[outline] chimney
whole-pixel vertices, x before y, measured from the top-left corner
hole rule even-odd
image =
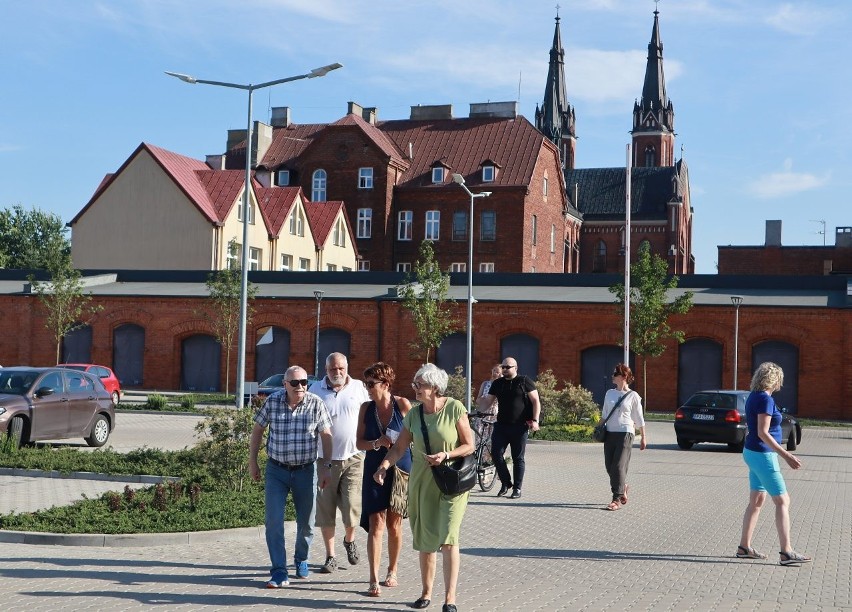
[[[446,105],[419,105],[411,107],[410,120],[430,120],[453,119],[452,110],[452,104]]]
[[[272,126],[266,124],[259,121],[255,121],[252,137],[252,167],[255,167],[262,162],[272,142],[273,130]]]
[[[270,120],[272,127],[289,127],[291,123],[290,111],[290,107],[273,107],[271,110],[271,118]]]
[[[246,137],[246,129],[233,129],[227,131],[227,136],[226,151],[230,152],[233,149],[241,142],[245,141]]]
[[[469,118],[506,118],[513,119],[517,118],[517,114],[518,101],[511,101],[507,102],[470,103]]]
[[[363,116],[364,108],[360,105],[352,101],[348,102],[347,114],[352,114],[360,116]]]
[[[765,247],[781,247],[782,220],[766,220],[766,230]]]
[[[226,156],[221,154],[216,155],[207,155],[205,160],[207,165],[214,170],[225,170],[225,160]]]
[[[377,107],[368,107],[362,109],[362,118],[368,123],[375,126],[377,119]]]
[[[842,248],[852,248],[852,227],[847,226],[845,227],[837,227],[835,237],[835,247]]]

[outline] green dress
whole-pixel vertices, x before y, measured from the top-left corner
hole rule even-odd
[[[431,469],[424,457],[426,450],[423,438],[420,416],[422,405],[410,410],[403,420],[403,424],[411,433],[413,440],[413,458],[409,486],[409,520],[413,538],[413,549],[423,552],[436,552],[443,544],[458,545],[460,529],[470,492],[455,496],[444,496],[435,483]],[[449,397],[442,410],[434,414],[424,414],[432,453],[449,452],[455,449],[460,443],[456,425],[465,410],[463,403]]]

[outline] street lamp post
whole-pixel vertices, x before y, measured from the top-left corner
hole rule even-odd
[[[744,298],[741,296],[731,296],[731,301],[735,308],[735,319],[734,342],[733,373],[733,388],[737,390],[738,370],[738,339],[739,317],[739,307],[743,302]]]
[[[321,303],[324,293],[322,290],[316,290],[313,292],[317,302],[317,316],[315,342],[315,376],[320,379],[319,368],[319,347],[320,325]]]
[[[474,300],[472,291],[473,283],[473,259],[474,203],[477,198],[484,198],[490,196],[491,192],[483,192],[475,194],[468,189],[462,174],[453,174],[453,181],[460,185],[470,197],[468,232],[468,240],[469,244],[467,268],[468,276],[467,318],[466,333],[466,364],[465,368],[466,380],[466,406],[468,411],[472,412],[471,394],[472,380],[472,309]]]
[[[252,102],[253,91],[288,82],[309,78],[324,77],[328,72],[343,67],[338,63],[328,65],[314,69],[308,73],[256,84],[240,84],[200,79],[185,74],[166,71],[167,74],[190,84],[204,84],[244,90],[248,92],[248,116],[246,138],[246,159],[242,211],[241,279],[239,328],[238,335],[236,405],[239,410],[243,407],[244,398],[248,284],[248,268],[249,254],[248,237],[251,183]]]

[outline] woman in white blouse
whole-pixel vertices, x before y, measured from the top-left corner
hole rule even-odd
[[[636,428],[641,433],[640,450],[644,450],[647,445],[647,439],[640,395],[628,387],[634,380],[632,372],[626,364],[620,363],[615,366],[612,376],[615,387],[607,391],[602,408],[602,419],[607,419],[606,424],[607,434],[604,443],[604,452],[605,466],[610,478],[612,500],[606,509],[612,511],[617,510],[628,502],[628,487],[626,480]],[[608,419],[614,409],[615,413]]]

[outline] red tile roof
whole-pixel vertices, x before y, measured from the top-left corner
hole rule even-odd
[[[335,221],[342,210],[345,219],[345,209],[343,201],[327,201],[315,202],[305,201],[304,204],[316,245],[317,249],[322,249],[326,245],[329,235],[333,229]],[[350,229],[349,244],[355,245]],[[345,226],[349,227],[348,222]]]
[[[194,171],[195,178],[201,183],[205,190],[214,213],[214,219],[223,223],[239,198],[241,201],[245,178],[244,171],[232,170],[217,170],[208,169]]]
[[[289,217],[292,208],[296,201],[297,197],[301,197],[304,203],[305,198],[300,187],[255,187],[255,192],[259,202],[260,212],[264,219],[271,239],[277,236]]]
[[[284,128],[274,128],[273,133],[273,141],[271,145],[258,166],[258,168],[276,168],[299,156],[320,132],[327,126],[323,124],[309,124],[305,125],[294,125]],[[235,148],[232,152],[236,152]],[[243,164],[245,159],[243,156]]]
[[[404,165],[408,163],[404,158],[399,149],[390,138],[374,125],[366,121],[359,116],[354,114],[348,114],[328,127],[343,126],[355,126],[361,129],[369,139],[375,143],[391,160]]]

